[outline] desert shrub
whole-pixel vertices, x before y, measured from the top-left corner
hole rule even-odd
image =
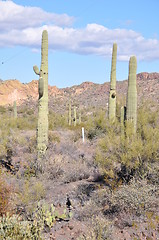
[[[28,117],[18,117],[16,121],[17,121],[17,125],[16,125],[18,129],[23,130],[32,130],[36,129],[37,123],[37,118],[34,116],[30,116]]]
[[[5,113],[6,112],[6,108],[4,106],[0,106],[0,113]]]
[[[36,135],[35,135],[31,137],[30,138],[28,142],[28,149],[30,153],[34,153],[36,151],[37,145]]]
[[[53,143],[51,142],[55,143],[55,142],[59,143],[60,141],[60,137],[56,134],[50,131],[49,132],[48,136],[49,142],[49,143]]]
[[[119,210],[117,211],[126,211],[127,213],[134,212],[136,215],[152,211],[153,213],[159,206],[158,199],[159,195],[159,191],[158,187],[148,183],[146,180],[138,180],[132,179],[128,185],[123,185],[121,186],[113,192],[109,200],[112,206],[112,208],[115,208]]]
[[[11,205],[10,201],[12,192],[11,190],[11,186],[8,185],[5,180],[3,175],[2,175],[0,171],[0,216],[3,216],[1,215],[8,213],[6,212],[13,210],[11,209]]]
[[[143,177],[148,176],[148,174],[151,169],[151,165],[155,163],[158,164],[159,156],[159,144],[158,146],[159,132],[158,122],[159,114],[156,112],[152,112],[150,108],[147,112],[144,108],[140,108],[138,115],[138,126],[136,135],[132,135],[131,125],[127,125],[126,132],[126,137],[120,137],[120,131],[118,131],[118,125],[113,127],[109,126],[109,130],[107,130],[105,137],[99,141],[96,156],[96,161],[100,166],[102,171],[105,176],[106,180],[110,182],[110,185],[116,185],[116,182],[120,180],[128,182],[134,176]]]
[[[28,240],[32,239],[37,240],[43,239],[41,237],[41,225],[36,221],[29,221],[25,220],[20,216],[15,214],[11,216],[8,214],[5,216],[4,214],[1,218],[0,216],[0,239],[13,240]]]
[[[95,138],[99,138],[103,137],[104,134],[109,134],[109,132],[113,132],[117,134],[119,133],[120,129],[120,127],[118,121],[117,121],[112,124],[108,120],[106,114],[104,110],[98,110],[97,112],[92,115],[94,116],[89,116],[87,120],[84,124],[84,125],[86,132],[86,137],[87,135],[88,139],[93,140]]]
[[[36,179],[32,178],[33,179],[25,180],[25,181],[21,188],[20,190],[19,188],[19,196],[18,205],[25,209],[28,214],[31,214],[36,206],[38,201],[39,201],[45,197],[46,196],[46,192],[44,187],[42,183],[41,182],[37,182]]]
[[[52,111],[50,111],[49,114],[49,130],[53,130],[59,127],[61,128],[65,128],[68,127],[67,116],[68,115],[64,115],[57,113],[56,113]]]
[[[112,229],[113,231],[112,223],[109,221],[101,217],[94,217],[93,219],[92,217],[92,222],[90,228],[90,229],[87,234],[84,234],[77,239],[79,240],[111,240],[112,238]]]

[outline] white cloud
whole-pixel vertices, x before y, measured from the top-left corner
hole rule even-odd
[[[44,24],[54,24],[60,26],[69,26],[73,24],[74,18],[69,16],[66,14],[60,14],[50,13],[45,11],[38,7],[34,7],[24,6],[18,5],[11,1],[2,1],[0,0],[0,31],[5,30],[3,31],[14,29],[21,29],[31,27],[35,27]]]
[[[89,24],[84,28],[77,29],[69,26],[72,22],[73,18],[66,15],[57,15],[52,13],[48,13],[39,8],[33,7],[24,7],[16,4],[11,1],[0,1],[0,47],[9,46],[14,46],[18,45],[31,47],[33,49],[40,48],[41,40],[41,34],[43,29],[47,29],[49,36],[49,49],[67,51],[82,54],[91,54],[102,55],[107,57],[111,57],[112,46],[115,41],[118,46],[118,59],[122,61],[128,60],[131,55],[136,55],[138,60],[146,60],[159,59],[159,40],[155,39],[146,39],[139,33],[132,30],[122,29],[109,29],[104,26],[93,23],[94,24]]]

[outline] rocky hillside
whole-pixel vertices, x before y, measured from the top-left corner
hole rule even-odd
[[[85,82],[80,85],[73,86],[68,88],[62,88],[60,89],[54,86],[49,86],[49,93],[50,107],[54,109],[54,111],[61,111],[68,101],[68,98],[72,100],[73,104],[78,105],[85,108],[90,107],[94,108],[99,106],[104,107],[107,105],[109,92],[109,81],[102,84],[97,84],[90,82]],[[0,82],[0,105],[7,105],[12,104],[16,98],[18,105],[28,102],[32,101],[32,103],[36,103],[38,96],[38,81],[34,80],[27,84],[24,84],[17,80],[8,80]],[[158,93],[159,85],[159,73],[149,73],[146,72],[137,74],[138,96],[139,104],[143,100],[154,100],[157,104],[159,101],[159,97]],[[117,81],[117,92],[119,101],[125,101],[127,89],[127,80],[122,81]]]

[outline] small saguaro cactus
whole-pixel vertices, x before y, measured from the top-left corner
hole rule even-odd
[[[13,113],[15,120],[17,117],[17,108],[16,101],[14,101],[13,106]]]
[[[76,106],[74,106],[74,116],[73,120],[74,122],[74,126],[76,126],[77,121],[76,117],[77,119],[76,114]]]
[[[117,44],[115,43],[113,44],[112,59],[111,69],[110,84],[109,100],[108,109],[108,115],[109,121],[110,119],[113,123],[115,121],[116,115],[116,66],[117,50]]]
[[[72,119],[71,118],[72,114],[71,116],[71,100],[69,100],[69,106],[68,119],[69,126],[71,126]]]
[[[122,106],[121,108],[120,115],[120,124],[121,136],[123,137],[125,134],[125,127],[126,113],[126,106]]]
[[[47,148],[48,142],[48,33],[45,29],[42,34],[41,53],[41,67],[39,72],[39,68],[36,66],[33,67],[34,71],[38,76],[39,74],[39,80],[38,89],[39,93],[38,108],[38,116],[37,135],[37,144],[38,158],[41,158],[45,153]]]
[[[133,124],[133,129],[134,133],[136,132],[137,122],[137,92],[136,79],[137,61],[135,56],[131,56],[129,62],[129,68],[128,85],[127,99],[126,110],[126,120],[132,122]]]

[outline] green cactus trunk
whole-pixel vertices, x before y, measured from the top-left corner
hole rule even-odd
[[[120,116],[120,123],[121,137],[124,137],[125,135],[125,127],[126,113],[126,107],[124,106],[121,107]]]
[[[45,29],[42,34],[41,56],[41,65],[40,72],[37,66],[34,66],[33,68],[35,73],[39,75],[39,82],[38,89],[39,93],[38,108],[38,117],[37,136],[37,144],[38,158],[40,158],[45,155],[48,143],[48,33]]]
[[[74,122],[74,127],[75,127],[77,122],[76,115],[76,107],[74,105],[74,120],[73,118]]]
[[[111,71],[110,84],[109,100],[108,111],[108,117],[110,121],[114,122],[116,117],[116,66],[117,50],[117,44],[115,43],[113,44],[112,59]]]
[[[71,112],[71,99],[69,102],[69,106],[68,119],[69,126],[71,126],[72,120],[72,118],[71,115],[72,117]]]
[[[134,134],[136,132],[137,124],[137,92],[136,79],[137,61],[135,56],[133,56],[130,58],[129,65],[129,69],[128,86],[127,98],[126,111],[126,120],[132,123],[133,125],[133,130]]]
[[[13,111],[14,119],[17,119],[17,108],[16,101],[14,101],[13,106]]]

